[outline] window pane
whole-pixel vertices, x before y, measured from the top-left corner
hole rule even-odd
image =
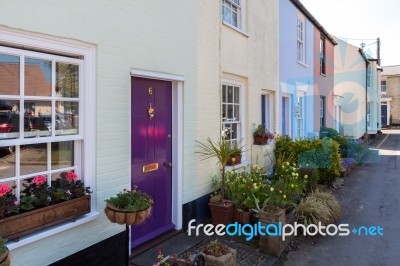
[[[225,6],[224,7],[224,21],[229,22],[227,23],[231,23],[231,9]]]
[[[79,97],[79,66],[70,64],[60,63],[56,63],[56,95],[60,97],[64,97],[77,98]]]
[[[20,59],[18,56],[14,56],[2,54],[0,54],[0,95],[20,95]]]
[[[7,178],[15,176],[15,146],[7,146],[3,147],[0,147],[0,178]]]
[[[20,154],[21,160],[20,170],[22,175],[38,172],[47,171],[47,143],[42,144],[35,144],[31,145],[21,146],[21,150]]]
[[[222,104],[222,120],[225,121],[226,121],[226,120],[227,116],[226,118],[227,113],[226,108],[227,110],[226,104]]]
[[[234,87],[234,103],[239,103],[239,87]]]
[[[58,169],[68,167],[70,167],[74,165],[74,142],[72,141],[68,141],[64,142],[59,142],[51,143],[51,165],[52,170],[54,169]]]
[[[236,121],[239,121],[240,120],[239,105],[235,105],[234,108],[234,117]]]
[[[19,101],[5,100],[0,100],[0,140],[3,139],[14,139],[19,137]]]
[[[25,138],[36,137],[46,137],[50,136],[50,130],[52,129],[51,124],[51,102],[49,101],[31,100],[33,101],[24,101],[24,129],[25,133],[24,134]]]
[[[41,60],[42,59],[25,58],[25,96],[51,96],[51,81],[52,77],[51,72],[51,61]]]
[[[56,135],[65,135],[78,134],[79,130],[79,103],[70,101],[56,101]]]
[[[224,104],[227,100],[226,91],[226,85],[223,85],[222,88],[222,101]]]
[[[228,113],[227,117],[231,122],[233,118],[233,105],[228,105],[227,108]]]
[[[232,86],[228,86],[228,93],[227,91],[228,95],[228,101],[229,103],[233,103],[233,88]]]
[[[235,122],[235,124],[232,124],[232,132],[231,137],[232,135],[231,139],[236,139],[238,138],[237,129],[238,131],[238,126]]]

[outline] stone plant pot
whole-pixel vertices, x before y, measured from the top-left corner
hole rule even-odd
[[[205,263],[205,266],[236,266],[236,250],[231,248],[228,248],[229,252],[228,254],[217,257],[205,254],[206,253],[200,253],[203,255]]]
[[[211,212],[212,218],[212,222],[214,225],[221,224],[227,225],[233,222],[234,203],[230,202],[223,202],[225,203],[220,202],[216,203],[211,203],[211,202],[208,204]]]
[[[278,257],[281,255],[285,247],[288,246],[284,243],[288,241],[282,241],[282,236],[271,236],[267,234],[264,236],[260,236],[260,249],[268,254]],[[271,224],[274,224],[278,226],[279,222],[281,222],[283,227],[286,223],[286,218],[285,209],[281,209],[274,206],[267,206],[265,211],[259,211],[259,222],[264,226]]]
[[[133,225],[137,225],[142,223],[150,216],[151,212],[151,207],[145,210],[136,212],[119,209],[109,204],[107,204],[104,210],[107,217],[111,222],[121,224]]]
[[[9,251],[6,247],[6,252],[1,255],[0,256],[0,266],[9,266],[10,264],[10,258]]]

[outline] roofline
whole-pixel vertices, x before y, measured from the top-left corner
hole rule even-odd
[[[299,0],[290,0],[290,2],[296,6],[314,25],[323,33],[323,35],[330,40],[332,44],[337,45],[337,43],[332,37],[325,29],[316,19],[305,7]]]
[[[369,63],[369,61],[363,50],[360,48],[358,50],[359,52],[362,56],[366,62],[368,65]]]

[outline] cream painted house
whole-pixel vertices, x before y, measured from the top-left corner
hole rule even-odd
[[[382,113],[381,116],[381,120],[382,126],[396,125],[400,125],[400,68],[399,64],[394,66],[386,66],[382,67],[381,93],[381,109]]]
[[[49,116],[53,130],[36,134],[34,139],[24,127],[0,133],[0,147],[12,147],[13,154],[1,154],[1,159],[15,157],[15,164],[1,164],[0,183],[16,184],[15,195],[20,196],[23,181],[39,174],[47,176],[48,180],[64,171],[74,171],[93,191],[90,213],[73,222],[69,222],[27,235],[16,242],[11,241],[8,245],[13,265],[45,265],[55,262],[82,263],[86,255],[94,254],[105,261],[123,260],[127,257],[126,242],[135,247],[169,230],[184,228],[190,219],[204,220],[208,214],[208,196],[211,191],[211,177],[220,171],[213,160],[201,161],[196,153],[196,140],[218,139],[222,129],[229,128],[229,138],[233,141],[243,138],[247,146],[243,156],[243,165],[257,163],[271,166],[271,161],[264,155],[273,153],[270,145],[262,148],[252,146],[252,132],[262,121],[272,132],[279,132],[278,94],[279,82],[278,1],[247,0],[217,1],[141,1],[76,1],[60,2],[34,1],[14,2],[0,8],[0,69],[7,69],[7,75],[0,76],[0,84],[9,84],[0,88],[0,99],[13,107],[7,111],[19,116],[21,126],[25,114],[39,118],[44,115]],[[154,214],[144,226],[133,228],[129,240],[124,226],[111,224],[103,214],[104,200],[136,184],[155,198]],[[59,152],[69,154],[66,166],[55,167],[50,159],[38,169],[23,160],[35,149],[52,158],[52,143],[59,145]],[[41,69],[33,79],[46,79],[49,85],[36,94],[25,91],[26,69],[32,66]],[[60,116],[75,126],[68,131],[54,127]],[[143,170],[145,166],[157,164],[159,171],[148,173]],[[46,114],[39,114],[41,106],[46,106]],[[65,78],[76,77],[65,83]]]

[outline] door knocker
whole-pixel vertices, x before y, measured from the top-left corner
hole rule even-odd
[[[151,102],[150,101],[150,105],[148,109],[148,114],[150,119],[152,119],[154,116],[155,110],[152,106]]]

